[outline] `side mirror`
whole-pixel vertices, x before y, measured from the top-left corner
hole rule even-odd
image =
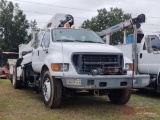
[[[137,43],[141,43],[142,39],[143,39],[144,35],[143,33],[138,33],[137,36]]]
[[[31,35],[31,47],[34,47],[36,49],[38,46],[39,41],[38,40],[38,33],[39,32],[33,31]]]
[[[148,53],[154,52],[153,51],[153,49],[151,44],[151,40],[149,36],[146,36],[145,39],[146,48]]]
[[[105,44],[106,42],[106,38],[102,37],[104,38],[101,38]]]

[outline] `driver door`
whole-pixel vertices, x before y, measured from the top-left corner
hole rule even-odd
[[[50,31],[45,31],[42,35],[41,37],[40,35],[38,39],[40,40],[39,44],[40,43],[39,47],[35,49],[33,49],[33,54],[34,52],[33,56],[32,63],[33,66],[36,66],[34,70],[37,72],[41,72],[41,69],[44,64],[45,57],[46,57],[48,53],[48,49],[50,44]]]
[[[153,51],[150,53],[147,52],[145,44],[144,45],[143,50],[140,52],[139,57],[139,64],[138,62],[140,70],[144,71],[142,73],[157,74],[160,68],[160,40],[157,36],[153,35],[148,36],[150,37],[152,47]]]

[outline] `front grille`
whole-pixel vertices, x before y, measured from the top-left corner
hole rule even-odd
[[[107,55],[105,54],[86,54],[80,53],[82,54],[78,53],[80,54],[74,54],[72,58],[72,60],[77,72],[80,74],[87,74],[92,73],[90,72],[94,69],[101,68],[114,67],[118,68],[122,68],[123,64],[123,58],[122,54]]]

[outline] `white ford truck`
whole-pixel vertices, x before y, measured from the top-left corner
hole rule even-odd
[[[136,69],[137,73],[141,75],[146,74],[148,74],[150,77],[149,85],[142,88],[144,88],[150,90],[157,91],[155,92],[160,93],[160,61],[159,63],[160,57],[160,40],[158,36],[154,35],[147,35],[144,37],[143,37],[144,35],[142,34],[138,34],[138,36],[139,42],[134,45],[134,43],[118,45],[116,47],[122,50],[125,56],[131,60],[133,59],[133,52],[135,48],[134,46],[135,46],[136,44],[137,58],[137,65]]]
[[[60,107],[61,103],[62,95],[68,92],[73,92],[81,90],[95,91],[93,92],[98,95],[103,93],[108,95],[111,102],[115,104],[125,104],[129,101],[131,94],[131,89],[133,85],[133,74],[127,74],[127,70],[130,70],[130,67],[125,68],[125,59],[128,59],[123,56],[122,51],[110,45],[104,44],[103,40],[94,32],[92,30],[69,28],[73,25],[74,21],[73,17],[71,15],[57,14],[47,24],[44,29],[39,32],[40,33],[33,32],[33,38],[29,44],[25,45],[21,44],[19,47],[19,57],[14,68],[13,75],[13,86],[17,89],[32,83],[37,90],[42,90],[44,103],[46,107],[53,108]],[[143,76],[143,79],[148,79],[147,77]],[[131,64],[127,64],[130,66]]]

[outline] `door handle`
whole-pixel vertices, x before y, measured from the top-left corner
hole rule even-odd
[[[142,58],[142,53],[140,53],[140,58]]]

